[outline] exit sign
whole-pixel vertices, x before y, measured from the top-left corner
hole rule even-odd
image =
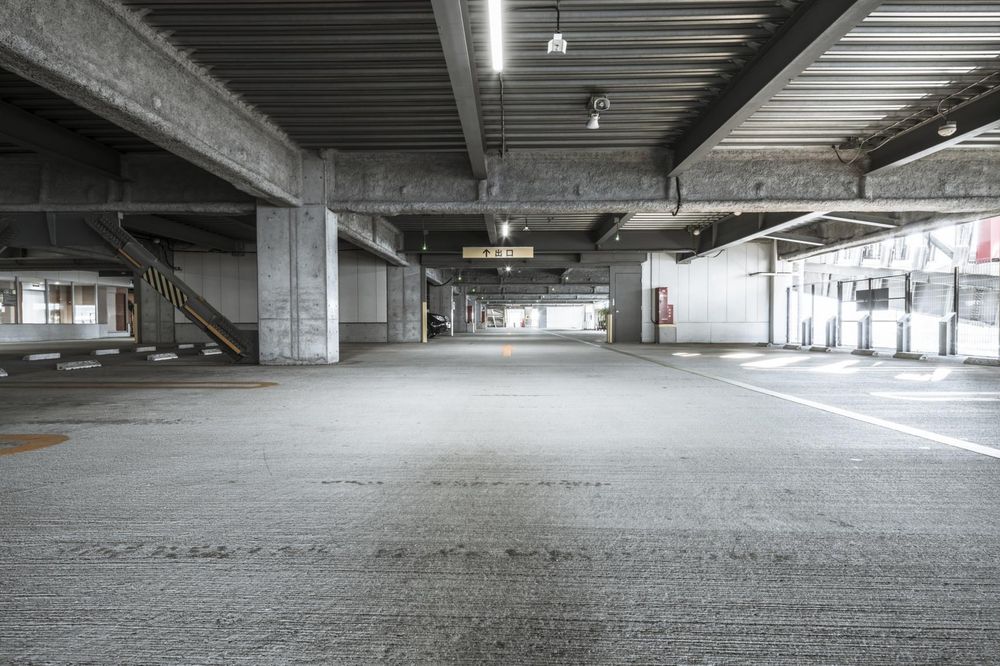
[[[463,247],[463,259],[529,259],[534,258],[534,248],[531,246],[522,246],[518,247],[510,246],[495,246],[491,247]]]

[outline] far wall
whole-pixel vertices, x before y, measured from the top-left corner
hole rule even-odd
[[[655,325],[653,321],[653,288],[669,287],[669,302],[674,305],[677,342],[723,343],[728,342],[754,343],[768,341],[770,298],[770,278],[763,276],[750,276],[751,273],[768,271],[770,246],[762,243],[749,243],[723,251],[717,256],[696,259],[688,264],[678,264],[673,254],[652,253],[642,267],[643,311],[642,342],[655,342]],[[784,321],[783,312],[780,321]]]

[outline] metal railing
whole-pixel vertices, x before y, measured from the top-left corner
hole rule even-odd
[[[879,349],[945,355],[962,355],[1000,357],[1000,276],[992,274],[997,269],[988,265],[979,273],[953,271],[949,273],[911,272],[885,276],[795,285],[787,290],[786,342],[810,347],[821,340],[828,347],[848,346],[863,350]]]

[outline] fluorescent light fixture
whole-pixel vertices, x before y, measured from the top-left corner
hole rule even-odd
[[[502,7],[501,0],[488,0],[488,5],[490,36],[490,44],[493,70],[498,73],[503,71],[503,37],[502,14]]]
[[[506,237],[510,236],[509,235],[510,230],[509,226],[509,222],[504,222],[501,226],[501,236]]]

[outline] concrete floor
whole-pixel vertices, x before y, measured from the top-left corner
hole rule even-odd
[[[448,663],[783,663],[996,662],[1000,648],[1000,459],[941,443],[946,438],[1000,447],[1000,369],[722,346],[624,346],[608,352],[591,336],[499,332],[412,345],[346,347],[336,368],[262,368],[193,357],[154,366],[125,355],[96,370],[62,374],[38,366],[0,381],[0,442],[18,434],[66,434],[65,443],[0,458],[0,662],[29,663]],[[857,419],[867,415],[930,432],[919,436]],[[807,398],[850,414],[836,413],[789,399]]]

